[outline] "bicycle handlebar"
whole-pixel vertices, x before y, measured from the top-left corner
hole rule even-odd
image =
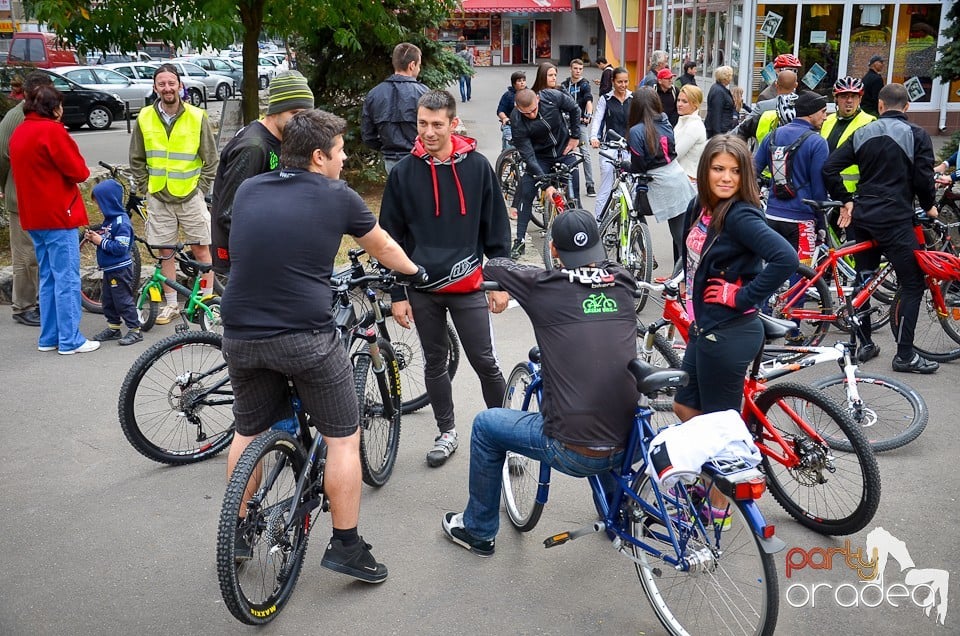
[[[533,177],[537,187],[542,187],[546,184],[556,181],[567,179],[584,160],[582,154],[574,153],[577,158],[572,164],[567,164],[559,162],[555,163],[553,171],[542,175]]]
[[[802,202],[818,211],[826,211],[832,209],[837,209],[845,205],[841,202],[837,201],[820,201],[808,199],[802,199]]]

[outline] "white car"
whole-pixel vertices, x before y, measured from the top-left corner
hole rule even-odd
[[[123,102],[128,103],[130,114],[135,114],[149,103],[149,97],[152,92],[152,87],[146,87],[113,70],[101,66],[66,66],[55,69],[57,73],[85,87],[103,91],[114,95]]]
[[[258,82],[258,86],[260,90],[266,89],[269,85],[270,81],[276,74],[276,67],[271,64],[262,64],[258,63],[257,70]],[[242,67],[243,61],[241,56],[225,57],[218,58],[234,65],[242,72]]]
[[[180,72],[181,77],[187,77],[202,82],[206,88],[207,95],[222,101],[226,100],[238,93],[238,88],[235,84],[233,78],[215,73],[210,73],[199,66],[186,60],[174,59],[163,62],[174,65]],[[159,66],[155,61],[152,65]]]
[[[149,101],[155,99],[153,92],[153,75],[156,70],[156,65],[137,62],[103,64],[104,68],[111,69],[123,75],[129,79],[139,84],[143,84],[149,86]],[[191,104],[198,107],[206,101],[206,87],[203,83],[188,77],[180,77],[186,93],[185,100]]]
[[[261,59],[265,58],[273,63],[277,68],[277,72],[289,70],[289,65],[287,59],[286,54],[282,52],[261,52],[260,57]]]

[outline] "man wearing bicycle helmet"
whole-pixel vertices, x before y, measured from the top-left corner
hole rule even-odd
[[[493,407],[475,416],[470,443],[469,500],[463,513],[446,512],[441,525],[447,539],[481,557],[492,557],[499,524],[501,473],[507,451],[548,463],[557,470],[578,477],[604,473],[621,462],[638,397],[636,382],[626,367],[636,354],[636,326],[633,292],[637,283],[621,265],[607,261],[594,216],[586,210],[569,209],[554,220],[550,253],[562,263],[562,267],[548,272],[537,266],[518,264],[503,258],[490,260],[483,269],[484,278],[498,283],[517,300],[531,320],[540,352],[543,386],[539,412]],[[513,400],[521,405],[519,392]]]
[[[937,217],[932,167],[934,160],[932,142],[928,134],[920,127],[907,121],[906,115],[909,105],[908,93],[902,84],[893,83],[882,88],[879,97],[880,119],[856,130],[849,142],[841,145],[829,157],[823,168],[824,181],[831,197],[844,203],[839,222],[840,227],[853,226],[858,241],[876,240],[879,248],[859,253],[855,262],[859,278],[866,279],[879,267],[881,252],[893,267],[900,287],[899,328],[896,334],[897,352],[892,361],[893,371],[927,374],[936,372],[939,363],[924,358],[914,349],[914,333],[925,288],[925,279],[914,255],[918,247],[913,228],[914,197],[930,217]],[[845,186],[843,170],[856,165],[860,174],[855,196]]]
[[[790,70],[796,74],[798,81],[803,67],[801,61],[794,54],[781,54],[776,57],[773,62],[774,70],[778,73],[783,70]],[[775,97],[777,93],[776,82],[773,82],[759,94],[756,100],[757,102],[769,99]]]

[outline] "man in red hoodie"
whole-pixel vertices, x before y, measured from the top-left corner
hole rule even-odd
[[[484,400],[488,408],[502,405],[505,382],[493,349],[489,312],[499,313],[507,307],[508,294],[493,291],[487,296],[480,290],[482,258],[509,257],[510,227],[500,187],[488,160],[476,151],[476,140],[452,133],[458,124],[455,97],[446,91],[429,91],[418,100],[417,123],[418,137],[412,150],[390,172],[380,211],[380,224],[429,275],[429,283],[421,288],[394,291],[392,313],[399,325],[408,329],[415,320],[425,359],[425,385],[440,432],[427,456],[429,466],[441,466],[458,447],[451,383],[447,368],[449,344],[446,334],[447,312],[451,316],[468,360],[480,378]]]

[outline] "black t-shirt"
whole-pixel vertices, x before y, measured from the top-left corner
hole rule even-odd
[[[334,261],[344,233],[361,238],[376,226],[376,220],[361,198],[343,182],[302,170],[279,170],[247,179],[238,188],[234,203],[229,247],[232,265],[230,279],[223,296],[221,308],[225,335],[240,339],[260,339],[292,331],[333,329],[331,275]]]
[[[630,433],[639,396],[634,379],[626,365],[636,357],[636,321],[632,291],[636,284],[626,270],[614,263],[604,263],[602,267],[546,271],[538,267],[519,264],[504,257],[490,260],[484,267],[484,278],[497,282],[517,300],[530,318],[541,353],[543,384],[543,401],[541,405],[545,434],[566,443],[589,446],[622,446]]]

